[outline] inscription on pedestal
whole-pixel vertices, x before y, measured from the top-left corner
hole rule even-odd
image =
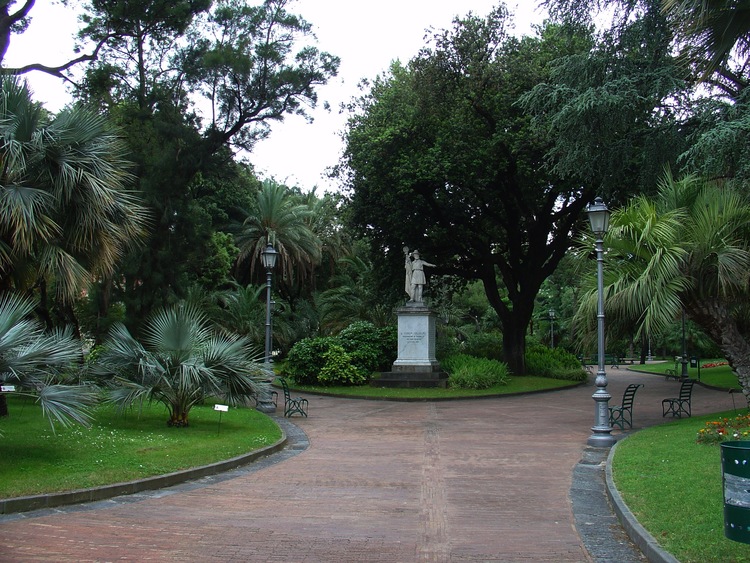
[[[405,332],[400,334],[400,337],[406,342],[419,342],[425,339],[428,333],[421,331],[423,332]]]

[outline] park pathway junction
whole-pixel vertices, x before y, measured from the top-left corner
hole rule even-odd
[[[586,447],[594,417],[593,383],[565,390],[520,396],[434,402],[392,402],[309,395],[309,419],[280,420],[290,439],[286,449],[233,472],[168,488],[89,504],[0,516],[0,562],[54,561],[307,562],[614,562],[647,561],[627,539],[603,493],[605,452]],[[675,394],[680,384],[658,376],[608,368],[610,404],[618,404],[627,383],[644,383],[634,402],[634,430],[662,423],[661,399]],[[696,386],[692,400],[694,416],[733,408],[731,394]]]

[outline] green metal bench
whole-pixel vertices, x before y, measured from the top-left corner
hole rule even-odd
[[[619,369],[620,364],[620,360],[618,356],[607,354],[605,354],[604,362],[605,366],[609,365],[613,368]],[[595,354],[592,358],[592,363],[594,367],[598,367],[598,355]]]
[[[683,414],[690,418],[691,414],[691,399],[693,387],[696,381],[691,379],[683,379],[680,389],[679,396],[675,398],[666,398],[662,401],[663,409],[663,417],[670,415],[681,418]]]
[[[675,359],[674,369],[669,368],[665,370],[665,380],[673,379],[677,380],[681,379],[681,367],[680,363],[682,358],[678,356]]]
[[[301,397],[291,397],[289,387],[285,379],[280,376],[279,380],[282,386],[284,397],[284,417],[290,417],[297,414],[307,417],[308,400]]]
[[[621,405],[613,406],[609,407],[610,419],[610,424],[612,427],[617,426],[624,431],[626,424],[628,428],[632,428],[632,411],[635,393],[644,384],[629,384],[624,392]]]

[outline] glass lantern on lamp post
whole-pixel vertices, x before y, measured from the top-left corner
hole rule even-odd
[[[616,442],[611,433],[612,429],[609,419],[609,411],[608,402],[611,397],[606,390],[607,384],[607,378],[605,369],[604,303],[603,294],[603,239],[609,227],[610,212],[606,205],[601,198],[597,197],[593,203],[587,206],[588,217],[596,242],[597,270],[597,289],[598,293],[597,318],[598,368],[595,381],[597,388],[593,396],[595,403],[595,424],[592,429],[593,433],[588,440],[588,445],[596,447],[610,447]]]

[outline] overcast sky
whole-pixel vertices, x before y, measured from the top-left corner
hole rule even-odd
[[[317,186],[319,192],[337,188],[324,175],[326,169],[337,163],[342,149],[340,136],[346,118],[338,112],[339,105],[357,95],[357,83],[363,78],[373,78],[387,70],[391,62],[396,59],[406,62],[416,54],[422,45],[426,29],[431,27],[437,30],[448,28],[456,15],[462,16],[470,12],[480,16],[488,14],[497,2],[493,0],[381,0],[376,1],[330,0],[297,0],[289,4],[289,10],[302,16],[311,23],[318,40],[318,47],[342,58],[339,73],[328,85],[319,89],[319,102],[328,101],[332,109],[324,112],[322,102],[313,114],[314,122],[309,124],[299,117],[289,117],[282,123],[274,124],[270,138],[259,144],[249,159],[262,177],[272,177],[283,183],[298,186],[307,192]],[[32,11],[34,18],[26,33],[12,40],[6,59],[7,67],[33,62],[55,65],[69,60],[72,50],[72,37],[77,29],[75,13],[48,0],[38,0]],[[33,72],[30,81],[36,99],[43,102],[53,112],[69,101],[61,81]],[[541,23],[544,17],[535,0],[508,0],[507,5],[515,17],[517,34],[528,33],[533,23]]]

